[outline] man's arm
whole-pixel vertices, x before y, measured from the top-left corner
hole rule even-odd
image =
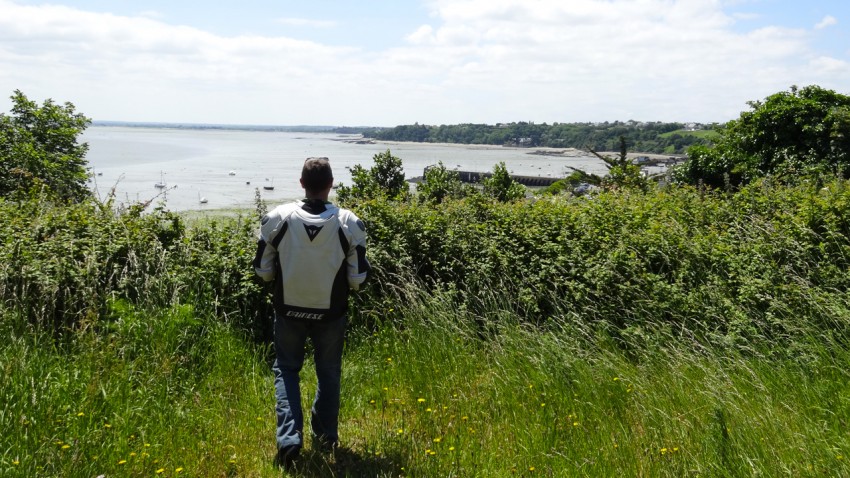
[[[371,269],[371,267],[366,257],[366,226],[358,217],[351,212],[350,217],[347,221],[347,227],[351,235],[351,240],[347,257],[348,269],[348,281],[351,289],[356,290],[365,282]]]
[[[260,230],[258,235],[257,248],[253,264],[257,275],[265,281],[273,281],[277,272],[276,261],[278,256],[277,247],[286,232],[287,223],[283,221],[277,211],[273,211],[262,218]]]

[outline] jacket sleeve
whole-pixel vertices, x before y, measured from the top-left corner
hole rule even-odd
[[[371,270],[371,267],[366,256],[366,244],[367,240],[365,223],[352,213],[349,213],[347,220],[345,222],[351,238],[347,255],[348,279],[349,285],[351,289],[356,290],[365,282]]]
[[[274,280],[276,273],[276,261],[278,256],[277,247],[285,231],[285,223],[277,211],[273,211],[262,218],[258,238],[256,255],[253,263],[256,274],[266,282]]]

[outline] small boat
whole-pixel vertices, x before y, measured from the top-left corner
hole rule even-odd
[[[270,185],[264,185],[263,188],[265,190],[270,190],[268,191],[274,190],[273,179],[273,177]]]
[[[159,182],[155,183],[155,187],[159,189],[165,188],[166,186],[166,182],[165,184],[163,174],[161,171],[161,178]]]
[[[206,197],[200,196],[200,192],[199,194],[199,203],[202,204],[206,204],[208,201]]]
[[[227,173],[231,176],[235,176],[236,174],[236,172],[232,170]]]

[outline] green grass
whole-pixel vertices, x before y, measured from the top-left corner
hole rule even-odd
[[[677,134],[683,136],[693,136],[702,139],[714,139],[718,135],[717,131],[713,130],[686,130],[682,129],[664,133],[657,136],[664,138],[669,138]]]
[[[546,329],[529,328],[503,310],[495,293],[491,299],[490,326],[485,330],[449,298],[439,295],[408,299],[407,306],[373,311],[385,318],[374,330],[352,329],[345,355],[341,433],[344,448],[332,457],[307,450],[292,476],[848,476],[850,439],[845,430],[850,414],[850,354],[845,346],[823,337],[813,338],[807,357],[779,360],[704,347],[682,338],[677,347],[626,352],[579,317],[554,317]],[[11,339],[0,347],[0,426],[0,475],[11,476],[283,476],[273,467],[274,445],[273,387],[266,346],[248,343],[218,321],[196,317],[191,308],[177,307],[161,312],[143,312],[115,303],[112,320],[98,330],[89,329],[58,341],[41,333],[8,332]],[[315,388],[311,365],[304,370],[305,408]]]

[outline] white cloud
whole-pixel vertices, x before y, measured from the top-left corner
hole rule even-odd
[[[834,16],[827,15],[817,24],[815,25],[815,29],[823,29],[832,26],[837,25],[838,21]]]
[[[0,0],[0,94],[19,88],[29,95],[73,101],[82,112],[99,119],[295,124],[373,124],[538,121],[670,120],[723,121],[736,117],[748,102],[795,85],[814,83],[833,88],[850,83],[847,64],[812,51],[807,32],[775,26],[742,32],[718,0],[430,0],[430,22],[411,31],[400,44],[376,52],[350,47],[336,47],[290,37],[222,36],[188,26],[173,25],[144,16],[130,17],[86,12],[59,6],[24,6]],[[281,23],[326,28],[336,24],[291,18]]]

